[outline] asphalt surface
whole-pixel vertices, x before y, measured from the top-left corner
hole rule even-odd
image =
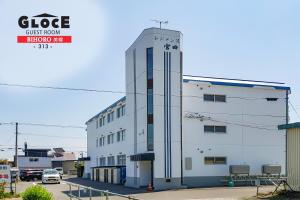
[[[102,190],[108,190],[112,192],[132,196],[142,200],[198,200],[233,200],[244,199],[255,196],[256,192],[256,187],[238,187],[230,188],[226,187],[210,188],[201,188],[187,189],[173,190],[154,192],[149,193],[144,189],[137,189],[129,188],[119,185],[108,184],[92,181],[87,179],[75,178],[69,178],[61,181],[61,184],[46,184],[44,185],[49,192],[53,193],[55,200],[69,200],[69,186],[67,182],[84,185],[84,186],[91,187]],[[36,182],[19,182],[17,186],[17,191],[20,192],[24,191],[26,188],[33,184],[42,184],[38,181]],[[89,199],[89,191],[81,190],[80,194],[83,200]],[[260,189],[261,192],[268,192],[274,190],[275,187],[267,186]],[[101,197],[99,192],[92,192],[93,199],[105,199],[105,197]],[[78,188],[72,186],[72,194],[78,196]],[[109,199],[114,200],[125,200],[125,198],[118,197],[114,196],[110,196]]]

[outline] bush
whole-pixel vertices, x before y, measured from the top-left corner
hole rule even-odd
[[[25,190],[21,195],[23,200],[54,200],[52,193],[48,192],[43,186],[37,185],[33,185]]]

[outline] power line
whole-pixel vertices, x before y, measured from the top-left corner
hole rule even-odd
[[[289,104],[290,104],[293,110],[296,114],[299,119],[300,119],[300,115],[297,111],[293,104],[292,104],[290,100],[289,99]]]
[[[27,133],[19,132],[19,134],[24,135],[34,136],[41,137],[45,137],[60,138],[75,139],[81,139],[81,140],[85,138],[83,137],[77,137],[71,136],[67,137],[69,136],[54,135],[37,134],[31,133]]]
[[[160,94],[156,93],[150,94],[139,92],[127,92],[123,91],[105,90],[92,89],[80,88],[63,87],[49,86],[44,86],[32,85],[18,84],[0,83],[0,86],[20,87],[30,88],[43,89],[65,90],[72,91],[94,92],[99,93],[104,93],[123,94],[129,94],[148,95],[161,96],[165,96],[164,94]],[[268,99],[265,97],[248,97],[230,96],[226,96],[226,98],[238,99],[249,100],[259,100]],[[198,98],[203,99],[203,96],[191,95],[172,95],[170,96],[179,97],[187,97]],[[287,99],[285,98],[276,98],[279,99]]]
[[[82,129],[86,129],[86,127],[73,125],[67,125],[51,124],[36,123],[20,122],[19,121],[19,125],[32,126],[50,127],[63,128],[67,128]],[[14,125],[14,123],[13,122],[7,123],[9,122],[0,122],[0,125]]]

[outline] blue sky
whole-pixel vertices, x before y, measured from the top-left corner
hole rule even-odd
[[[100,1],[92,0],[81,1],[77,0],[47,0],[43,1],[33,0],[0,0],[0,82],[59,86],[115,90],[125,90],[124,57],[125,51],[145,27],[158,26],[150,19],[161,19],[170,21],[164,28],[180,30],[183,34],[184,62],[184,74],[285,82],[292,88],[291,101],[300,114],[300,85],[299,81],[300,65],[300,28],[299,17],[300,1],[253,0],[245,1],[229,1],[213,0],[209,1],[189,0],[184,1],[158,0],[147,1],[135,0],[104,0]],[[79,92],[29,89],[11,88],[0,86],[0,122],[13,122],[17,121],[38,123],[83,125],[89,118],[122,96],[115,94],[100,94]],[[58,45],[50,50],[37,50],[28,45],[16,44],[15,37],[25,32],[16,26],[19,15],[27,15],[32,16],[44,12],[59,15],[71,15],[71,28],[69,33],[73,35],[73,43],[69,45]],[[53,147],[62,146],[66,149],[78,152],[86,149],[85,130],[20,126],[20,145],[26,140],[29,146]],[[0,126],[0,146],[9,147],[14,145],[14,126]],[[60,138],[31,136],[25,133],[45,135],[60,135]],[[0,157],[11,157],[13,151],[0,152]],[[291,121],[300,121],[295,112],[291,109]],[[67,137],[77,137],[71,139]]]

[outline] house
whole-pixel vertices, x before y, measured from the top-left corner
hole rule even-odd
[[[62,148],[53,148],[54,151],[52,161],[52,168],[61,167],[63,168],[63,173],[66,174],[76,174],[75,161],[77,160],[75,154],[72,152],[64,152],[66,151]]]

